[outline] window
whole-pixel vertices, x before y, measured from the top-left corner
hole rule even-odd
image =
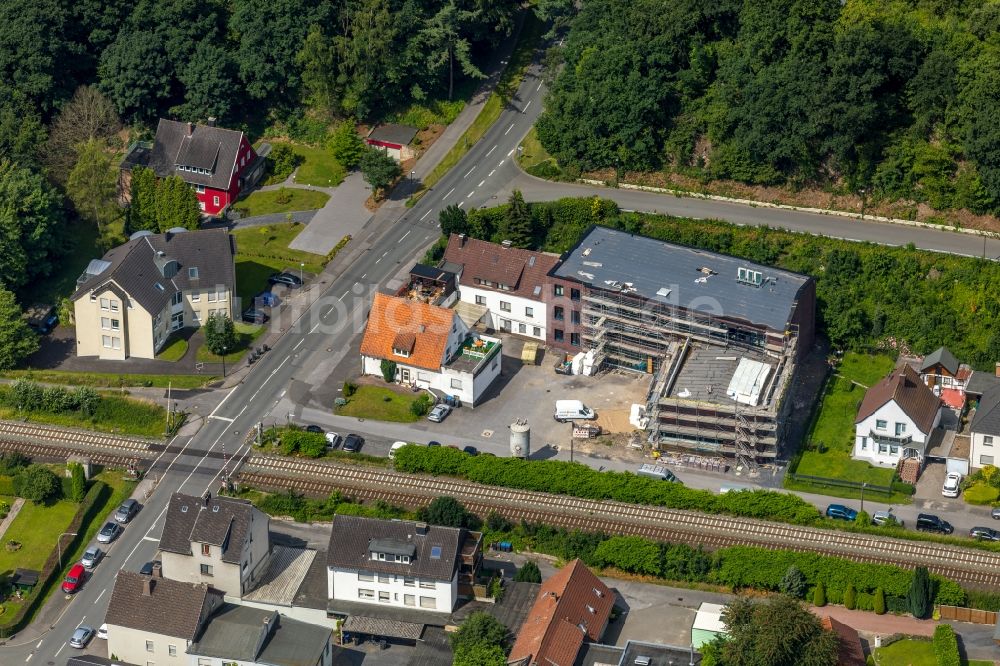
[[[387,591],[379,591],[379,596],[378,598],[379,602],[386,603],[390,602],[390,593]]]
[[[392,350],[394,355],[399,356],[404,358],[408,358],[410,354],[408,350],[394,348]]]
[[[199,302],[201,296],[200,291],[195,291],[191,292],[191,301],[194,302]]]
[[[121,349],[121,339],[118,337],[113,337],[111,338],[112,344],[112,349],[118,350]]]
[[[477,305],[481,305],[485,306],[486,304],[486,297],[481,295],[476,295],[475,298],[475,302]]]
[[[458,389],[461,390],[462,388],[462,380],[453,378],[450,381],[450,387],[454,389]]]
[[[198,660],[198,666],[212,666],[212,662],[211,658],[199,657]]]
[[[212,577],[214,569],[212,565],[204,564],[200,564],[200,573],[204,576]]]
[[[366,599],[370,600],[375,599],[374,590],[370,589],[358,589],[358,595],[360,599]]]
[[[110,330],[111,326],[111,319],[107,317],[101,317],[101,328],[105,330]]]
[[[189,267],[188,269],[189,279],[199,279],[199,271],[197,267]]]
[[[415,578],[409,577],[404,577],[404,586],[410,587],[414,587],[415,585]]]
[[[876,422],[876,426],[875,426],[877,430],[886,430],[887,428],[887,420],[877,419]]]
[[[428,597],[420,596],[420,607],[428,609],[436,609],[436,599],[433,597]]]
[[[518,326],[518,332],[521,334],[525,334],[527,330],[527,326],[523,323],[519,323]]]
[[[171,303],[173,306],[180,305],[183,301],[183,295],[181,291],[178,291],[172,296]]]
[[[119,301],[115,300],[110,300],[110,310],[113,312],[118,312],[119,310]]]
[[[183,311],[176,313],[171,316],[171,330],[178,330],[184,327],[184,321],[183,317],[184,315]]]
[[[404,604],[407,606],[415,606],[415,596],[411,594],[404,594]]]
[[[214,291],[211,291],[207,292],[207,298],[208,302],[212,303],[217,301],[217,293]]]
[[[898,422],[895,425],[895,432],[896,436],[900,436],[906,433],[906,424]]]
[[[533,318],[533,307],[525,307],[525,316],[529,318]]]
[[[117,331],[120,330],[120,320],[113,318],[111,320],[111,330]]]
[[[201,201],[199,201],[198,204],[199,204],[199,208],[201,211],[205,211],[206,210],[206,206],[205,202]]]
[[[210,544],[201,544],[201,554],[204,556],[209,556],[211,553],[211,548]]]
[[[217,297],[218,301],[222,302],[226,300],[227,296],[227,292],[225,287],[217,287]]]
[[[984,436],[983,441],[983,445],[992,447],[993,445],[993,436]]]
[[[980,465],[994,465],[994,456],[990,455],[980,455]]]
[[[867,438],[862,436],[861,441],[861,450],[866,452],[867,448]]]
[[[105,298],[101,298],[100,301],[100,308],[103,310],[109,310],[110,308],[110,304],[109,299]]]
[[[898,446],[890,446],[890,455],[894,456],[898,454]]]
[[[105,348],[112,348],[112,340],[111,336],[102,336],[102,346]]]
[[[213,204],[216,206],[220,205],[220,197],[218,196],[214,196],[213,199]]]
[[[564,308],[560,306],[555,306],[553,312],[553,318],[557,321],[563,321],[565,318],[564,312]]]
[[[196,192],[199,193],[204,193],[205,191],[205,186],[200,184],[196,185]]]
[[[177,649],[176,645],[168,645],[168,655],[174,657],[178,656],[177,655]]]
[[[570,297],[572,301],[579,301],[581,298],[581,293],[579,289],[571,288],[571,292]]]
[[[382,574],[378,574],[378,582],[380,583],[387,584],[392,582],[392,578],[390,576]]]
[[[385,558],[385,553],[378,553],[377,555],[377,559],[380,561],[385,561],[386,557]]]
[[[541,337],[541,331],[540,327],[533,327],[533,336],[536,337]]]
[[[570,344],[573,346],[580,346],[580,334],[576,333],[571,333],[570,338]]]
[[[564,341],[564,331],[561,329],[553,329],[553,336],[555,341],[560,342]]]
[[[374,575],[370,573],[359,572],[358,576],[358,580],[364,582],[374,582]]]
[[[154,652],[155,647],[154,646],[154,642],[152,641],[147,640],[146,642],[145,640],[145,648],[147,652]]]
[[[581,316],[579,311],[571,311],[571,322],[574,324],[581,324]]]
[[[91,302],[95,302],[97,301],[97,297],[96,294],[92,293],[90,295],[90,300]]]
[[[554,285],[554,290],[553,292],[555,297],[560,297],[564,295],[564,289],[562,285]]]
[[[879,444],[879,454],[883,454],[887,453],[888,449],[887,445],[883,444]]]
[[[419,587],[422,589],[435,589],[435,583],[432,581],[423,581],[423,580],[419,582]]]
[[[504,312],[511,312],[511,306],[510,302],[506,302],[501,300],[500,303],[500,310]]]

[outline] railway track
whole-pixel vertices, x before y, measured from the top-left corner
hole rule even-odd
[[[87,431],[11,421],[0,421],[0,439],[5,440],[23,441],[43,444],[56,443],[74,445],[81,449],[100,448],[123,452],[130,452],[137,455],[148,454],[156,447],[162,448],[162,443],[139,438],[120,436]]]
[[[71,456],[85,454],[93,463],[107,467],[125,467],[131,463],[136,463],[141,460],[134,455],[110,453],[98,450],[83,450],[78,448],[55,445],[48,445],[15,440],[0,439],[0,453],[19,452],[37,461],[64,462]]]
[[[362,500],[381,500],[405,506],[420,506],[441,495],[453,495],[478,514],[496,511],[511,520],[542,522],[570,529],[642,536],[657,540],[688,543],[713,548],[741,545],[819,553],[864,562],[891,564],[908,568],[923,564],[931,571],[970,586],[1000,586],[1000,553],[927,542],[910,541],[694,512],[487,486],[450,478],[407,475],[381,469],[270,456],[254,455],[246,461],[239,480],[246,485],[274,490],[291,488],[312,495],[327,495],[335,489]]]

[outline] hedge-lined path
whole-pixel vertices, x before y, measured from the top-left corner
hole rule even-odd
[[[879,615],[872,612],[859,610],[850,610],[842,606],[831,605],[819,607],[809,605],[810,610],[820,618],[828,616],[862,633],[872,636],[876,635],[887,636],[898,633],[915,636],[932,636],[935,628],[939,623],[933,620],[920,620],[908,615],[896,615],[889,613]]]

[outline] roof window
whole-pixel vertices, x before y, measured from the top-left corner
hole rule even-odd
[[[441,559],[441,555],[442,551],[441,546],[436,545],[431,547],[431,556],[430,554],[431,559]]]

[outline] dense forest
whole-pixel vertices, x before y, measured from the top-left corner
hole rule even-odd
[[[937,209],[957,208],[996,213],[1000,210],[1000,6],[992,0],[638,0],[587,0],[573,22],[559,58],[562,62],[537,127],[540,141],[563,165],[581,169],[675,170],[702,178],[721,178],[756,184],[819,185],[878,198],[922,201]]]

